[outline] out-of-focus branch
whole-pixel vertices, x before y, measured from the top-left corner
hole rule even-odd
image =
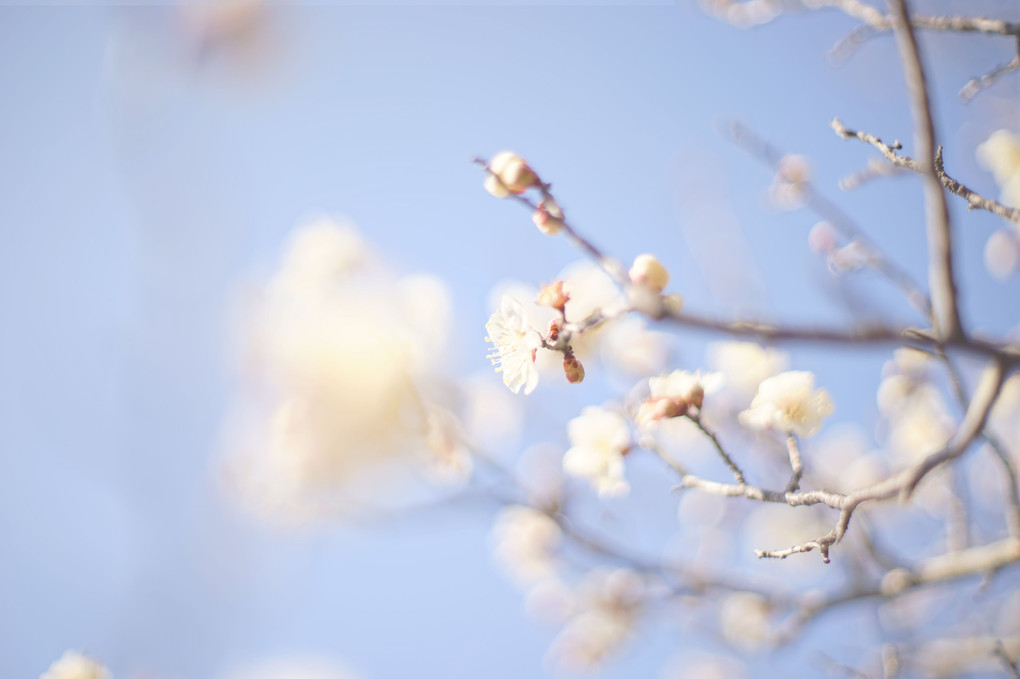
[[[927,295],[905,270],[884,254],[881,250],[847,214],[823,194],[808,180],[802,180],[800,184],[805,206],[839,230],[845,238],[859,242],[867,251],[869,265],[902,291],[907,299],[927,320],[931,320],[931,305]],[[731,138],[753,157],[766,164],[774,171],[778,172],[784,153],[759,137],[747,127],[738,123],[732,123],[730,130]]]
[[[910,18],[912,26],[930,30],[953,32],[972,32],[1008,36],[1020,36],[1020,23],[1015,23],[982,17],[958,16],[936,16],[914,15]],[[804,6],[809,9],[834,8],[861,21],[876,31],[887,31],[895,29],[897,20],[894,12],[885,14],[875,7],[857,0],[804,0]]]
[[[785,623],[778,636],[780,641],[787,641],[794,637],[809,621],[822,614],[854,602],[874,598],[890,599],[917,588],[974,576],[985,576],[1007,566],[1020,562],[1020,540],[1011,537],[997,542],[946,553],[923,560],[913,567],[896,568],[887,572],[877,584],[855,587],[818,599],[816,595],[807,595],[798,612]]]
[[[1009,454],[987,425],[981,435],[985,440],[1002,467],[1005,478],[1008,507],[1006,513],[1006,522],[1009,533],[1012,537],[1020,538],[1020,486],[1017,474]],[[953,391],[961,407],[966,408],[971,400],[965,389],[961,375],[951,359],[943,352],[938,352],[939,357],[947,369]]]
[[[929,256],[928,276],[933,305],[935,326],[938,336],[942,341],[963,336],[963,332],[956,297],[957,293],[953,269],[951,228],[948,207],[942,185],[936,172],[934,162],[936,133],[931,109],[927,82],[908,6],[906,0],[890,0],[891,15],[894,19],[894,29],[902,61],[915,129],[915,145],[924,188]]]
[[[786,444],[789,457],[792,473],[791,477],[786,487],[785,492],[790,493],[796,492],[799,488],[804,471],[797,440],[792,433],[787,435]]]
[[[1017,37],[1017,53],[1012,60],[995,68],[979,77],[972,79],[962,88],[958,94],[959,98],[964,102],[968,102],[983,90],[989,87],[993,84],[1002,76],[1020,68],[1020,36]]]
[[[1020,667],[1015,659],[1012,658],[1007,651],[1001,639],[996,639],[994,645],[993,654],[1000,659],[1013,679],[1020,679]]]
[[[950,441],[941,451],[930,455],[912,469],[901,490],[905,497],[912,493],[921,479],[933,469],[959,457],[981,433],[984,428],[988,415],[1000,392],[1005,375],[1002,364],[994,360],[983,372],[976,390],[966,411],[963,421]]]
[[[934,166],[939,179],[944,187],[952,193],[967,200],[969,209],[980,209],[988,211],[1004,219],[1020,224],[1020,209],[1006,206],[994,200],[986,198],[949,176],[944,167],[942,152],[942,147],[938,147],[935,153]],[[897,141],[891,145],[884,143],[880,138],[868,133],[846,128],[839,119],[834,119],[830,125],[838,135],[845,138],[855,138],[878,149],[892,165],[918,172],[922,171],[920,164],[910,157],[897,153],[902,147]]]

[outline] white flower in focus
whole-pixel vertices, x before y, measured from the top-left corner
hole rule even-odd
[[[535,364],[540,338],[536,331],[528,326],[522,305],[515,298],[503,297],[499,310],[492,315],[486,325],[488,335],[487,340],[494,345],[488,356],[498,372],[502,372],[503,382],[513,393],[519,393],[523,389],[525,394],[530,394],[537,386],[539,374]]]
[[[713,368],[726,376],[727,387],[735,388],[750,398],[755,392],[762,381],[785,370],[789,362],[788,354],[776,349],[763,347],[753,342],[721,341],[712,343],[708,349],[708,362]]]
[[[749,409],[740,414],[741,423],[749,427],[765,431],[777,431],[805,436],[813,435],[820,429],[822,420],[833,412],[833,405],[827,390],[814,388],[814,375],[806,371],[788,371],[762,381]]]
[[[979,164],[993,173],[996,182],[1001,189],[1000,200],[1005,204],[1016,207],[1020,206],[1020,134],[1003,129],[991,134],[988,139],[977,148],[976,154]]]
[[[518,584],[526,586],[556,575],[558,568],[558,562],[555,555],[562,539],[562,531],[553,519],[541,511],[525,506],[511,506],[502,510],[497,516],[490,535],[493,553],[500,565]]]
[[[48,670],[41,675],[39,679],[109,679],[111,675],[102,664],[76,651],[68,650],[57,661],[52,664]]]
[[[599,407],[588,407],[583,410],[582,414],[568,423],[568,434],[572,447],[564,454],[563,467],[568,474],[588,480],[597,491],[600,497],[625,496],[630,490],[629,484],[624,478],[624,454],[631,444],[630,434],[626,421],[618,414]]]

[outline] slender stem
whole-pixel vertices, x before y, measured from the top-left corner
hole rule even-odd
[[[890,0],[895,32],[903,65],[914,124],[916,153],[923,178],[929,254],[929,286],[931,290],[937,336],[944,341],[962,336],[963,332],[957,305],[952,256],[952,244],[949,213],[944,191],[936,172],[934,163],[936,134],[931,109],[927,82],[918,45],[906,0]]]

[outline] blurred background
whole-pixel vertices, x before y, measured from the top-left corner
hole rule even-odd
[[[543,659],[555,631],[533,624],[521,610],[521,594],[494,568],[487,544],[493,508],[483,504],[416,512],[369,523],[323,522],[295,528],[265,524],[223,493],[224,431],[238,388],[238,304],[272,275],[293,228],[319,213],[348,218],[397,271],[433,273],[448,282],[453,304],[450,351],[437,359],[449,373],[500,382],[485,358],[484,325],[492,311],[489,291],[503,280],[545,283],[578,257],[565,240],[541,236],[520,207],[487,195],[472,157],[513,148],[551,182],[574,224],[621,261],[653,251],[672,273],[671,286],[693,311],[839,325],[864,315],[914,323],[911,308],[874,275],[836,280],[806,242],[816,216],[779,209],[768,199],[774,173],[726,138],[727,121],[739,120],[785,151],[807,155],[814,180],[917,279],[926,279],[920,184],[911,177],[882,178],[845,194],[836,183],[864,168],[873,151],[832,134],[831,118],[911,147],[912,126],[892,37],[875,37],[838,65],[826,55],[855,24],[839,13],[796,14],[745,30],[725,23],[692,2],[418,2],[232,3],[230,7],[152,3],[0,3],[0,645],[0,677],[36,677],[68,647],[102,658],[117,677],[227,677],[245,667],[279,659],[340,668],[362,678],[546,676]],[[1006,38],[924,34],[923,40],[949,173],[987,196],[999,195],[992,177],[975,159],[975,148],[998,128],[1016,129],[1020,78],[1010,75],[966,105],[955,94],[963,84],[1013,56]],[[972,327],[1001,337],[1016,324],[1020,283],[988,274],[984,243],[1000,223],[952,198],[965,317]],[[839,422],[875,420],[875,393],[888,352],[793,347],[795,367],[812,370],[833,395]],[[653,626],[598,677],[667,677],[714,642]],[[574,390],[550,385],[555,400],[536,421],[518,443],[567,441],[563,423],[586,405],[619,395],[619,384],[597,376]],[[818,665],[811,649],[826,642],[853,654],[854,642],[834,622],[766,660],[774,675],[796,675]],[[679,337],[675,367],[700,367],[706,336]],[[662,491],[652,529],[660,538],[676,528],[676,499]],[[1012,0],[973,0],[965,12],[1020,20]],[[788,563],[748,564],[789,579]],[[916,9],[935,14],[949,4],[918,0]]]

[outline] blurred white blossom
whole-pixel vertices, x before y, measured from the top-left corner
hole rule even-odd
[[[498,198],[504,198],[512,194],[520,194],[538,181],[537,176],[523,159],[510,151],[501,151],[493,156],[489,163],[490,174],[485,178],[485,189]]]
[[[978,162],[986,169],[992,172],[996,182],[1001,189],[1000,200],[1004,204],[1020,208],[1020,134],[1005,129],[1001,129],[992,133],[987,140],[978,146],[976,153]]]
[[[709,345],[707,353],[709,365],[715,370],[724,374],[726,378],[726,386],[737,390],[748,399],[754,395],[762,381],[785,370],[789,363],[788,355],[783,351],[772,348],[767,348],[752,342],[720,341]]]
[[[748,592],[735,592],[724,597],[719,606],[719,615],[720,629],[725,639],[735,647],[748,651],[756,650],[769,641],[771,637],[770,628],[771,608],[767,600],[760,595]]]
[[[656,293],[661,293],[668,284],[670,277],[668,271],[657,258],[650,254],[641,254],[636,257],[628,273],[631,283],[644,286]]]
[[[581,415],[568,422],[568,435],[572,445],[563,457],[563,468],[569,474],[588,480],[601,497],[623,496],[629,493],[629,484],[624,478],[624,455],[631,443],[629,428],[623,417],[616,413],[599,407],[588,407],[583,410]]]
[[[511,578],[520,585],[527,586],[555,575],[559,567],[556,552],[562,540],[562,531],[553,519],[539,510],[524,506],[511,506],[502,510],[497,516],[491,532],[491,541],[493,553],[498,562]]]
[[[1020,233],[1011,228],[1004,228],[994,231],[989,237],[984,248],[984,259],[986,268],[991,275],[998,280],[1004,280],[1013,274],[1020,266]]]
[[[749,409],[740,414],[740,420],[745,426],[765,431],[776,431],[810,437],[819,430],[823,419],[833,412],[833,405],[827,390],[814,388],[814,375],[806,371],[788,371],[762,381]]]
[[[109,679],[111,675],[105,667],[97,661],[74,650],[68,650],[56,661],[52,664],[48,670],[41,674],[40,679]]]
[[[238,434],[241,457],[235,470],[242,494],[255,508],[275,514],[294,512],[299,516],[342,497],[355,500],[353,477],[369,478],[371,472],[429,447],[431,402],[444,378],[435,371],[445,347],[450,307],[445,286],[430,277],[397,278],[381,267],[352,227],[321,218],[296,231],[271,284],[250,311],[244,334],[247,372],[242,401],[244,425]]]
[[[635,572],[625,569],[596,569],[585,576],[578,586],[575,594],[577,611],[554,641],[550,649],[548,659],[554,667],[576,672],[594,670],[604,665],[630,637],[637,620],[646,586]]]
[[[780,159],[773,183],[769,190],[769,198],[778,208],[791,210],[801,207],[808,188],[811,175],[811,165],[805,156],[793,154],[788,154]]]

